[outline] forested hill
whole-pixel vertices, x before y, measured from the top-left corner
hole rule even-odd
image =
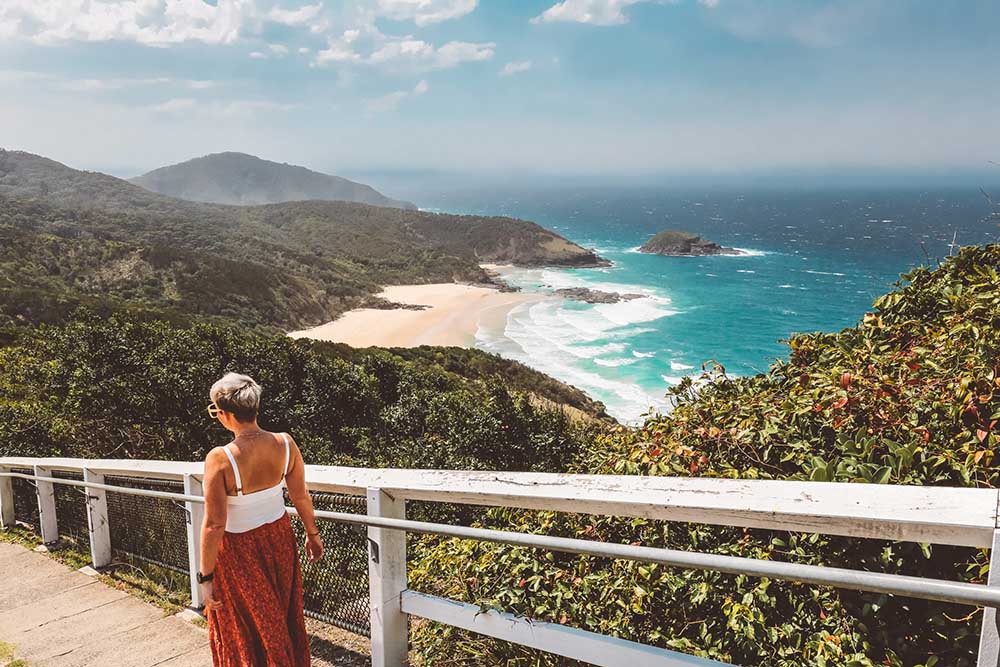
[[[479,262],[509,262],[525,265],[584,266],[602,262],[595,254],[531,222],[509,218],[443,215],[335,201],[307,201],[244,207],[197,203],[160,195],[105,174],[75,170],[54,161],[28,153],[0,150],[0,231],[11,241],[0,248],[0,261],[10,268],[24,261],[27,270],[7,272],[0,289],[0,316],[29,320],[46,307],[25,308],[26,299],[37,304],[122,299],[135,306],[233,318],[246,325],[286,329],[316,325],[364,302],[383,285],[457,281],[488,282]],[[34,260],[26,261],[28,249],[35,249]]]
[[[307,200],[336,200],[415,210],[415,204],[390,198],[369,186],[340,177],[316,172],[303,167],[269,161],[255,156],[236,152],[225,152],[200,157],[178,164],[163,167],[129,180],[133,183],[154,192],[192,201],[240,205],[252,205]]]

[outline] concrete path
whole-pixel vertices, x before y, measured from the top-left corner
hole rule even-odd
[[[176,617],[164,615],[163,610],[103,584],[96,578],[69,569],[43,554],[32,552],[18,545],[0,542],[0,641],[13,645],[15,657],[26,661],[30,667],[79,667],[103,665],[118,667],[210,667],[212,663],[206,631]]]

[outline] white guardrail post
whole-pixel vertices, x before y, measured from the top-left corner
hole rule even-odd
[[[977,661],[977,667],[998,667],[1000,663],[1000,628],[998,624],[997,610],[992,608],[984,608],[983,613],[980,642]],[[990,552],[990,570],[988,580],[988,587],[1000,587],[1000,528],[994,532],[993,543]]]
[[[184,502],[187,515],[187,537],[191,598],[191,606],[196,609],[205,607],[200,585],[197,581],[197,573],[200,569],[200,549],[201,531],[204,515],[204,503]],[[193,474],[183,474],[185,495],[203,496],[203,485]]]
[[[406,537],[405,531],[368,527],[371,642],[371,667],[401,667],[407,664],[408,642],[408,616],[401,610],[401,595],[407,588]],[[369,516],[405,519],[405,499],[397,499],[378,488],[367,488],[367,512]]]
[[[88,487],[84,489],[86,496],[88,524],[92,564],[95,569],[99,569],[110,564],[112,560],[112,552],[106,490]],[[86,483],[105,484],[104,475],[84,467],[83,472],[83,478]]]
[[[0,528],[5,529],[10,529],[14,527],[16,522],[15,515],[13,487],[12,478],[8,477],[0,477]],[[6,472],[8,468],[0,468],[0,472]]]
[[[50,544],[58,541],[58,530],[54,486],[53,482],[44,482],[40,480],[35,481],[41,531],[41,538],[44,544]],[[51,477],[51,468],[35,465],[33,469],[35,477]]]

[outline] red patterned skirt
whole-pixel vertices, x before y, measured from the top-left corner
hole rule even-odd
[[[209,635],[214,667],[310,667],[310,650],[304,622],[302,581],[297,544],[288,514],[280,519],[244,533],[225,533],[215,569],[214,594],[222,606],[208,614]]]

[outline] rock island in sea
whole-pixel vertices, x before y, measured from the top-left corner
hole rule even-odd
[[[706,240],[695,234],[689,232],[673,230],[666,230],[655,235],[639,248],[639,252],[671,256],[741,255],[745,253],[737,249],[723,247],[716,243]]]

